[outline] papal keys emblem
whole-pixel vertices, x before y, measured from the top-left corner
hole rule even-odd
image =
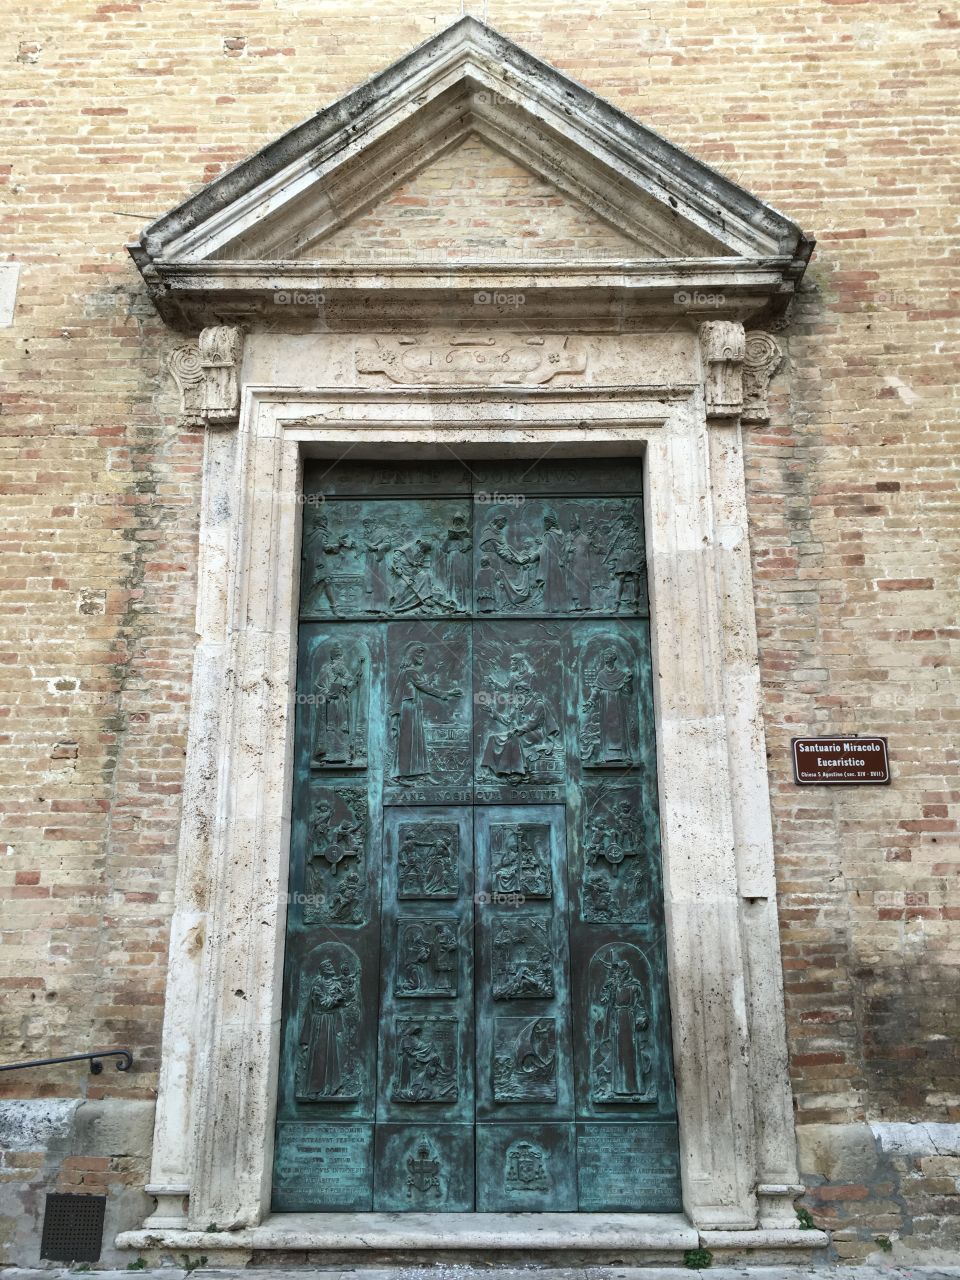
[[[441,1193],[440,1174],[441,1164],[431,1144],[424,1138],[417,1143],[415,1154],[407,1158],[406,1165],[408,1173],[407,1186],[407,1196],[412,1196],[414,1191],[423,1196],[433,1191],[438,1197]]]

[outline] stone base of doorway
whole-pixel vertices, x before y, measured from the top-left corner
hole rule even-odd
[[[697,1231],[683,1214],[575,1214],[553,1213],[507,1214],[329,1213],[331,1214],[273,1214],[256,1227],[216,1232],[163,1228],[128,1231],[117,1237],[117,1248],[134,1250],[149,1266],[203,1257],[207,1267],[307,1265],[366,1267],[439,1263],[529,1264],[573,1266],[682,1264],[687,1251],[708,1248],[718,1261],[764,1264],[807,1263],[823,1258],[830,1238],[819,1230],[761,1229],[750,1231]]]

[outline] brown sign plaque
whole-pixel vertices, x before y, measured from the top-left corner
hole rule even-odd
[[[890,782],[887,739],[882,737],[843,738],[845,737],[792,738],[792,756],[795,782],[800,785],[882,785]]]

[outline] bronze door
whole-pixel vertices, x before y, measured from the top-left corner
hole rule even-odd
[[[313,464],[306,469],[290,883],[273,1204],[277,1211],[666,1211],[680,1208],[677,1133],[666,979],[640,470],[635,462],[444,465]]]

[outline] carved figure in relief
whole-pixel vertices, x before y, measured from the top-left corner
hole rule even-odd
[[[616,645],[607,645],[602,651],[598,660],[585,669],[580,718],[580,744],[583,763],[598,766],[622,766],[636,763],[639,741],[638,716],[632,668],[624,663]]]
[[[466,515],[459,513],[454,516],[446,535],[444,575],[446,593],[451,606],[458,611],[464,611],[468,607],[470,587],[472,539]]]
[[[493,934],[493,999],[516,999],[550,997],[554,992],[553,955],[549,920],[526,917],[498,923]]]
[[[311,764],[318,767],[364,767],[366,763],[366,744],[359,730],[363,719],[360,714],[359,702],[365,667],[365,657],[361,654],[353,667],[348,663],[342,646],[334,643],[327,661],[321,666],[314,692],[317,710],[313,752]]]
[[[358,1096],[360,1069],[356,1055],[355,1036],[360,1017],[359,960],[350,949],[334,944],[320,960],[314,977],[309,987],[301,1016],[296,1077],[296,1097],[307,1101],[352,1100]],[[333,958],[335,952],[342,956],[338,971]]]
[[[314,559],[313,572],[307,592],[314,608],[324,602],[335,616],[338,612],[334,586],[334,573],[336,562],[343,552],[354,549],[353,541],[343,534],[336,539],[330,534],[328,516],[322,511],[306,535],[304,555],[312,555]]]
[[[350,871],[343,877],[330,897],[329,917],[333,922],[343,924],[364,924],[363,898],[364,884],[359,874],[355,871]]]
[[[546,898],[552,895],[551,847],[549,826],[519,825],[497,825],[492,828],[492,846],[495,892],[507,894],[518,894],[524,897]]]
[[[617,613],[622,611],[635,612],[642,606],[646,564],[645,551],[638,515],[635,519],[623,518],[604,559],[617,581],[617,593],[614,608]]]
[[[585,879],[584,886],[584,915],[586,920],[615,922],[622,917],[609,877],[598,871],[589,871]]]
[[[572,599],[572,611],[577,612],[589,612],[593,607],[593,589],[597,574],[594,556],[597,533],[593,522],[585,529],[581,524],[579,516],[574,515],[570,537],[571,542],[569,566],[570,591]]]
[[[413,545],[402,549],[394,554],[391,560],[391,570],[401,582],[390,598],[390,607],[396,613],[403,613],[430,607],[450,612],[454,607],[444,593],[433,563],[434,549],[432,543],[418,538]]]
[[[591,1051],[592,1099],[598,1103],[634,1103],[651,1101],[657,1096],[652,1076],[653,1057],[650,1040],[650,1019],[646,1004],[645,987],[637,972],[636,948],[627,946],[609,945],[598,952],[591,964],[593,1043]]]
[[[459,844],[457,827],[429,824],[399,827],[398,872],[399,897],[404,898],[457,897],[459,884],[457,863]]]
[[[507,535],[507,517],[499,513],[491,519],[480,535],[479,545],[487,561],[493,581],[495,603],[497,611],[505,611],[528,600],[532,593],[529,567],[538,557],[537,553],[520,552],[511,547]]]
[[[435,1149],[426,1137],[421,1136],[417,1142],[415,1153],[407,1158],[406,1165],[408,1174],[407,1185],[407,1195],[412,1198],[415,1192],[420,1197],[431,1195],[437,1199],[443,1198],[440,1177],[442,1166]]]
[[[395,744],[394,767],[393,774],[400,782],[425,776],[430,773],[425,729],[424,698],[445,702],[456,700],[463,694],[461,688],[441,687],[429,678],[425,670],[426,650],[425,644],[415,641],[408,645],[402,658],[392,694],[390,712]]]
[[[529,1142],[522,1141],[511,1144],[506,1153],[504,1173],[504,1185],[506,1190],[516,1192],[545,1191],[549,1189],[551,1184],[547,1173],[545,1153],[541,1148]]]
[[[390,584],[388,576],[388,556],[394,544],[390,530],[374,519],[369,518],[362,521],[364,552],[364,590],[366,607],[371,612],[380,614],[385,612],[390,594]]]
[[[507,707],[490,707],[489,714],[502,727],[489,733],[480,765],[500,777],[520,779],[535,773],[543,761],[552,764],[561,733],[558,718],[542,693],[531,688],[526,680],[516,680],[511,687],[511,696]]]
[[[505,1102],[538,1101],[555,1101],[557,1096],[556,1066],[557,1054],[556,1021],[551,1018],[497,1018],[494,1022],[494,1053],[493,1076],[495,1100]]]
[[[456,1023],[450,1019],[397,1019],[397,1061],[392,1096],[395,1101],[418,1102],[453,1101],[458,1095],[456,1072]]]
[[[395,989],[398,995],[447,996],[457,995],[457,943],[455,928],[447,923],[424,920],[400,921],[398,933],[398,965]]]
[[[550,514],[543,516],[543,533],[536,554],[535,584],[543,606],[550,613],[560,612],[567,606],[567,575],[565,569],[568,554],[565,542],[565,536],[556,518]]]
[[[487,555],[482,555],[479,560],[478,568],[475,580],[475,591],[477,611],[481,613],[495,612],[497,608],[497,587],[491,557]]]

